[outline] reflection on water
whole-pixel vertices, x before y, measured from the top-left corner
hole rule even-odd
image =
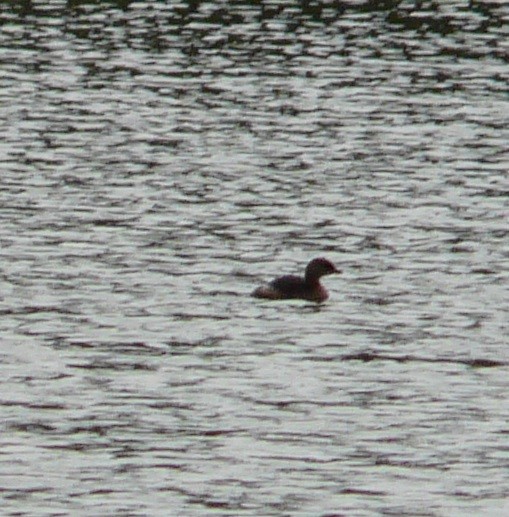
[[[0,152],[2,157],[0,325],[2,340],[0,497],[4,514],[199,515],[502,515],[507,508],[508,273],[509,239],[507,49],[505,2],[280,2],[255,2],[1,2]],[[345,273],[327,281],[331,299],[320,307],[298,302],[274,304],[249,298],[254,285],[278,274],[299,272],[313,256],[329,256]]]

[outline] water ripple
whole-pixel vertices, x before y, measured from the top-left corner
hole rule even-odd
[[[2,339],[0,498],[5,515],[20,514],[183,515],[502,515],[507,508],[507,358],[508,310],[507,149],[508,133],[506,5],[502,2],[282,2],[73,2],[1,2],[0,150],[3,165],[0,209],[0,327]],[[308,259],[325,255],[342,267],[343,274],[325,279],[332,297],[323,305],[296,302],[273,304],[248,297],[254,286],[279,274],[302,273]]]

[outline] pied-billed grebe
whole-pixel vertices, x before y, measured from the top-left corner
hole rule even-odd
[[[280,277],[274,280],[267,285],[261,286],[253,291],[252,296],[260,298],[276,300],[289,299],[301,299],[319,303],[325,301],[329,296],[327,291],[320,282],[320,278],[323,276],[336,273],[342,273],[330,261],[324,258],[315,258],[307,265],[304,278],[292,275],[288,275]]]

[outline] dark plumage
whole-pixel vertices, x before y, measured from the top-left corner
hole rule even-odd
[[[285,275],[274,280],[267,285],[258,287],[252,294],[254,297],[274,300],[291,299],[301,299],[319,303],[325,301],[328,297],[328,292],[319,281],[321,277],[327,275],[341,272],[328,260],[324,258],[315,258],[307,265],[304,278],[293,275]]]

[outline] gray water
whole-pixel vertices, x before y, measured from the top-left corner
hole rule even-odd
[[[3,515],[55,515],[408,516],[509,515],[509,293],[509,190],[508,5],[503,1],[468,1],[220,2],[24,2],[0,3],[0,247],[1,251],[0,312],[0,501]],[[324,279],[331,297],[323,306],[296,301],[273,303],[250,298],[251,289],[281,273],[298,273],[312,257],[326,256],[344,272]]]

